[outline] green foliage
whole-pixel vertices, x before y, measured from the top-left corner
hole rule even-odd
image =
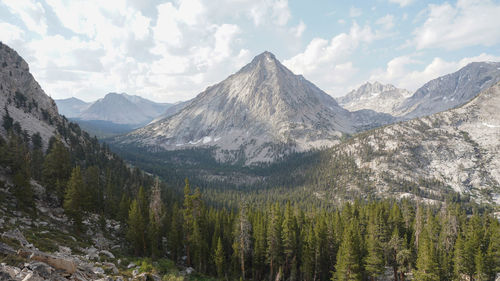
[[[135,254],[138,256],[145,254],[146,250],[146,233],[145,235],[146,228],[142,214],[139,206],[137,200],[134,199],[130,205],[129,213],[128,218],[128,227],[127,238],[131,244]]]
[[[65,191],[67,181],[71,174],[71,165],[70,154],[68,150],[65,146],[60,139],[55,139],[49,152],[46,156],[43,164],[42,173],[42,180],[46,188],[47,192],[55,192],[58,198],[62,201]]]
[[[83,207],[84,205],[84,199],[85,199],[83,195],[84,191],[84,185],[80,167],[78,166],[73,169],[65,194],[63,206],[66,213],[73,221],[77,228],[79,229],[81,228]]]

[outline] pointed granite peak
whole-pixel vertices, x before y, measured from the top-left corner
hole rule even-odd
[[[277,61],[275,55],[268,51],[264,51],[264,52],[256,56],[253,60],[254,61]]]

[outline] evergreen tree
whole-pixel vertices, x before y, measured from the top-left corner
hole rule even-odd
[[[2,124],[4,128],[7,132],[11,130],[13,126],[13,119],[10,115],[7,108],[7,106],[6,104],[4,108],[5,114],[3,117],[3,124]]]
[[[222,244],[221,238],[219,237],[217,241],[217,245],[215,250],[213,259],[216,267],[217,275],[220,279],[223,275],[225,266],[225,257],[224,250]]]
[[[146,237],[145,232],[145,226],[141,211],[139,207],[138,203],[135,198],[130,205],[128,220],[128,227],[127,238],[132,245],[135,255],[139,256],[145,253],[146,244],[145,237]]]
[[[301,268],[302,274],[302,280],[307,281],[316,280],[316,246],[315,235],[312,224],[310,225],[307,231],[304,235],[304,240],[302,254],[302,264]]]
[[[82,192],[84,188],[83,180],[80,167],[76,166],[73,170],[65,193],[63,206],[66,213],[73,221],[77,228],[79,229],[81,228],[83,205],[83,200]]]
[[[49,153],[46,155],[42,170],[42,180],[46,188],[47,192],[54,192],[61,201],[64,196],[65,192],[66,184],[71,174],[71,167],[70,154],[68,150],[65,146],[60,139],[55,139]]]
[[[271,211],[267,237],[267,246],[268,244],[267,253],[267,258],[270,268],[270,276],[271,280],[275,278],[275,273],[277,273],[277,269],[280,267],[281,261],[282,246],[281,243],[281,215],[280,208],[277,202],[272,208],[272,213]]]
[[[246,277],[246,271],[245,266],[247,262],[247,258],[251,253],[251,235],[252,227],[248,219],[247,214],[247,208],[246,204],[242,204],[239,215],[239,219],[236,225],[235,233],[234,249],[235,253],[238,255],[242,277],[245,281]]]
[[[380,275],[384,272],[384,265],[383,250],[377,229],[377,226],[374,221],[375,217],[372,216],[370,220],[372,222],[368,225],[368,229],[367,250],[367,255],[364,260],[365,268],[372,281],[373,281]],[[396,233],[399,227],[395,227],[395,231]]]
[[[288,201],[286,205],[285,210],[284,217],[282,225],[282,241],[284,257],[284,275],[285,279],[291,279],[295,280],[296,276],[290,276],[292,272],[296,272],[296,268],[294,268],[294,264],[296,267],[297,253],[298,249],[297,240],[297,231],[298,226],[289,201]]]
[[[331,280],[340,281],[357,281],[362,280],[362,268],[360,264],[360,241],[359,232],[356,230],[359,229],[359,223],[353,217],[345,230],[343,237],[342,242],[339,249],[337,258],[336,271],[333,276]]]
[[[159,257],[162,248],[161,245],[161,240],[162,234],[161,232],[165,214],[165,208],[162,202],[160,185],[157,177],[154,186],[152,190],[151,199],[149,207],[149,232],[151,244],[151,248],[152,258],[155,259]]]
[[[415,273],[415,281],[431,281],[440,280],[439,273],[439,266],[435,246],[431,238],[428,227],[426,227],[421,234],[419,241],[418,254],[416,264],[417,269]]]

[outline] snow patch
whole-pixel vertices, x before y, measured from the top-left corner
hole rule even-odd
[[[205,137],[204,137],[202,141],[203,143],[204,144],[208,143],[212,141],[212,137],[208,136],[207,136]]]

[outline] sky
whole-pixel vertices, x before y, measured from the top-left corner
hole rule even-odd
[[[90,0],[86,1],[42,0],[1,0],[0,5],[0,41],[14,48],[28,62],[31,71],[46,93],[56,99],[75,97],[91,102],[110,92],[122,92],[139,95],[158,102],[176,102],[192,98],[209,86],[221,81],[251,61],[253,57],[267,50],[273,53],[281,62],[295,73],[300,74],[334,97],[340,96],[368,81],[377,81],[414,91],[430,80],[455,71],[473,61],[500,61],[500,0],[469,0],[447,1],[397,0],[354,1],[328,0],[303,1],[293,0],[178,0],[170,1],[144,0]]]

